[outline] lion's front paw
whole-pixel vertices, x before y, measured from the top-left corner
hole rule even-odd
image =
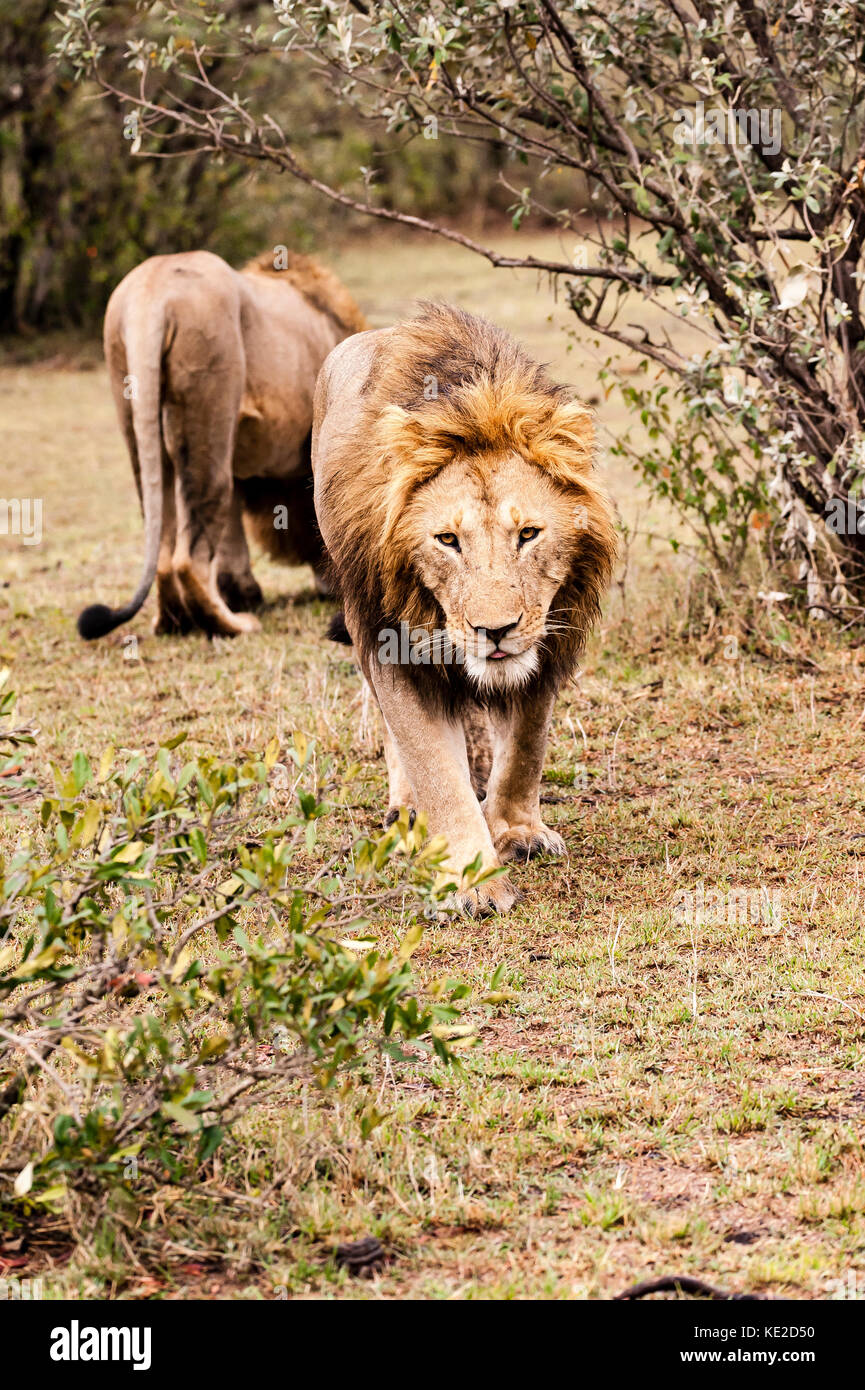
[[[498,857],[504,862],[516,860],[523,861],[543,855],[560,856],[566,853],[565,842],[560,834],[538,821],[533,823],[509,825],[493,836]]]
[[[520,894],[505,876],[500,876],[484,882],[472,888],[456,893],[454,899],[461,911],[474,918],[481,918],[497,913],[507,913],[519,899]]]

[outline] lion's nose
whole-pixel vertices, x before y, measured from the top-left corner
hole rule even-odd
[[[489,640],[493,642],[494,647],[498,647],[502,639],[510,632],[517,627],[522,617],[522,613],[516,619],[498,627],[491,627],[484,625],[477,625],[471,624],[474,630],[480,634],[485,633]]]

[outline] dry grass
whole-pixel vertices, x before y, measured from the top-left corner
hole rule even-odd
[[[475,1009],[481,1040],[459,1076],[430,1063],[370,1076],[383,1121],[363,1140],[356,1092],[340,1097],[292,1093],[284,1106],[244,1121],[242,1157],[227,1158],[199,1188],[157,1193],[133,1242],[113,1222],[86,1232],[51,1287],[121,1295],[274,1296],[276,1291],[356,1297],[605,1297],[651,1274],[690,1272],[731,1288],[815,1298],[852,1269],[865,1276],[863,892],[863,695],[859,653],[834,633],[788,629],[779,618],[755,615],[737,593],[719,597],[716,617],[695,637],[685,595],[698,579],[666,550],[637,541],[578,684],[561,698],[547,764],[546,813],[567,839],[569,861],[517,869],[527,899],[509,918],[431,929],[415,959],[423,977],[456,976],[482,986],[502,960],[510,1002]],[[256,563],[269,602],[261,635],[233,643],[151,638],[146,612],[133,625],[139,659],[125,660],[121,634],[87,648],[75,636],[74,615],[85,602],[125,597],[141,564],[141,521],[102,371],[29,367],[0,372],[1,494],[44,497],[45,541],[31,548],[1,536],[0,661],[11,664],[22,715],[42,726],[35,768],[110,744],[149,749],[177,730],[225,758],[301,728],[345,766],[358,759],[364,770],[343,828],[372,829],[384,805],[383,763],[357,740],[357,676],[321,636],[330,607],[310,596],[308,574]],[[462,252],[400,240],[346,249],[337,265],[377,323],[403,311],[415,295],[450,297],[511,327],[588,396],[596,394],[589,354],[570,355],[531,276],[488,271]],[[690,925],[674,913],[678,891],[698,885],[781,895],[765,921]],[[369,1232],[378,1235],[395,1257],[373,1283],[350,1280],[327,1260],[328,1249]],[[612,486],[629,520],[638,506],[629,478],[613,476]],[[7,822],[0,843],[13,844],[19,827]]]

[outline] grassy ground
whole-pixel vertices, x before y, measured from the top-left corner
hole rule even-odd
[[[858,651],[836,635],[756,615],[717,578],[714,616],[694,626],[699,579],[683,559],[636,539],[577,683],[560,699],[547,762],[545,812],[567,839],[569,860],[516,869],[526,901],[507,918],[431,929],[415,958],[422,977],[449,974],[483,987],[501,961],[511,1002],[474,1009],[481,1039],[460,1076],[431,1063],[372,1076],[383,1123],[363,1140],[353,1099],[293,1094],[284,1106],[244,1120],[244,1158],[227,1160],[194,1192],[166,1187],[153,1199],[134,1239],[112,1227],[81,1231],[73,1252],[33,1254],[56,1290],[106,1296],[605,1297],[654,1274],[689,1272],[736,1290],[824,1298],[852,1270],[865,1279],[863,891],[863,690]],[[82,748],[93,757],[107,744],[150,750],[177,730],[225,759],[302,728],[344,767],[359,760],[364,771],[343,828],[374,829],[385,803],[383,762],[358,736],[358,677],[321,634],[331,607],[311,597],[308,573],[255,564],[269,600],[262,634],[236,642],[151,638],[147,610],[130,627],[137,653],[118,634],[90,647],[78,642],[73,618],[84,602],[126,597],[141,563],[141,522],[103,371],[55,363],[0,371],[0,496],[43,496],[45,539],[38,547],[0,536],[0,664],[11,664],[21,715],[40,725],[36,772]],[[492,271],[458,250],[403,240],[347,248],[337,265],[378,324],[405,310],[414,296],[445,296],[507,324],[588,397],[598,394],[589,350],[570,352],[534,276]],[[695,925],[675,909],[682,890],[750,890],[761,909]],[[375,1233],[394,1257],[374,1282],[351,1280],[327,1258],[336,1243]],[[641,503],[628,476],[610,478],[624,516],[664,520],[659,508]],[[7,821],[0,844],[13,845],[20,827]]]

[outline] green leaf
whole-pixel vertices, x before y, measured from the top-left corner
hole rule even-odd
[[[424,933],[424,923],[417,922],[408,930],[401,943],[398,955],[400,961],[408,960],[413,954],[422,941]]]
[[[76,795],[80,792],[90,779],[92,773],[90,764],[85,754],[79,751],[74,755],[72,772],[73,776],[73,781]]]
[[[201,1128],[201,1120],[196,1114],[179,1103],[171,1102],[165,1102],[161,1107],[161,1113],[179,1125],[186,1133],[197,1133]]]
[[[207,844],[203,833],[201,829],[197,827],[189,834],[189,842],[195,856],[202,865],[206,864],[207,860]]]

